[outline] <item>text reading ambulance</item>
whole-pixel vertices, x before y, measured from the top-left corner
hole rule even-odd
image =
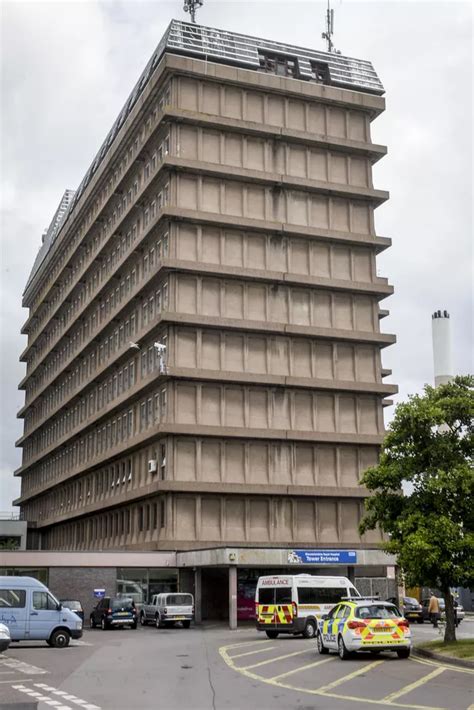
[[[322,616],[326,614],[344,597],[359,598],[360,594],[351,582],[346,577],[326,576],[318,576],[306,574],[284,575],[263,576],[258,579],[255,602],[256,606],[256,624],[257,630],[265,631],[268,637],[274,639],[281,633],[294,634],[301,634],[306,638],[314,637],[318,628],[318,623]]]

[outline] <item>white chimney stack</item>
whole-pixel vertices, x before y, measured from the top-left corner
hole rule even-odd
[[[449,382],[453,378],[452,363],[451,344],[450,321],[449,313],[445,310],[439,310],[432,314],[432,331],[435,387]]]

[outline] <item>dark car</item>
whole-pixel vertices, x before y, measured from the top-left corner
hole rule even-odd
[[[408,597],[402,597],[399,602],[394,596],[386,601],[388,601],[396,605],[408,621],[415,621],[420,624],[422,624],[424,620],[423,615],[423,608],[416,598]]]
[[[134,602],[131,598],[107,597],[103,597],[92,611],[90,617],[90,624],[91,628],[101,627],[104,630],[115,627],[121,627],[128,626],[133,629],[137,629],[137,614]]]
[[[77,600],[60,600],[60,602],[64,608],[67,608],[74,612],[76,615],[84,621],[84,611],[81,602]]]

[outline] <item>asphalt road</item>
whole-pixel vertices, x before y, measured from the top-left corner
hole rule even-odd
[[[422,659],[401,660],[392,654],[364,655],[343,662],[335,655],[321,656],[316,653],[315,642],[291,637],[280,637],[273,642],[249,627],[232,632],[221,626],[210,626],[156,630],[153,626],[134,630],[85,630],[83,639],[62,650],[35,643],[14,645],[0,657],[0,707],[4,710],[25,710],[55,708],[59,710],[176,710],[365,710],[369,708],[405,708],[417,710],[473,710],[474,671],[446,666]],[[425,639],[438,637],[429,625],[411,627],[417,637]],[[458,630],[461,637],[474,637],[474,621],[465,621]]]

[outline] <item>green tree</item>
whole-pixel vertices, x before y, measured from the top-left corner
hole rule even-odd
[[[425,386],[423,395],[410,396],[407,402],[398,405],[382,446],[379,464],[367,470],[360,481],[374,494],[366,500],[366,514],[360,525],[360,533],[379,527],[386,534],[385,551],[396,554],[409,586],[422,585],[436,587],[442,592],[446,607],[445,642],[455,640],[454,608],[451,588],[457,586],[472,587],[474,583],[474,376],[458,376],[449,383],[436,388]],[[408,494],[402,492],[402,482],[407,482]]]

